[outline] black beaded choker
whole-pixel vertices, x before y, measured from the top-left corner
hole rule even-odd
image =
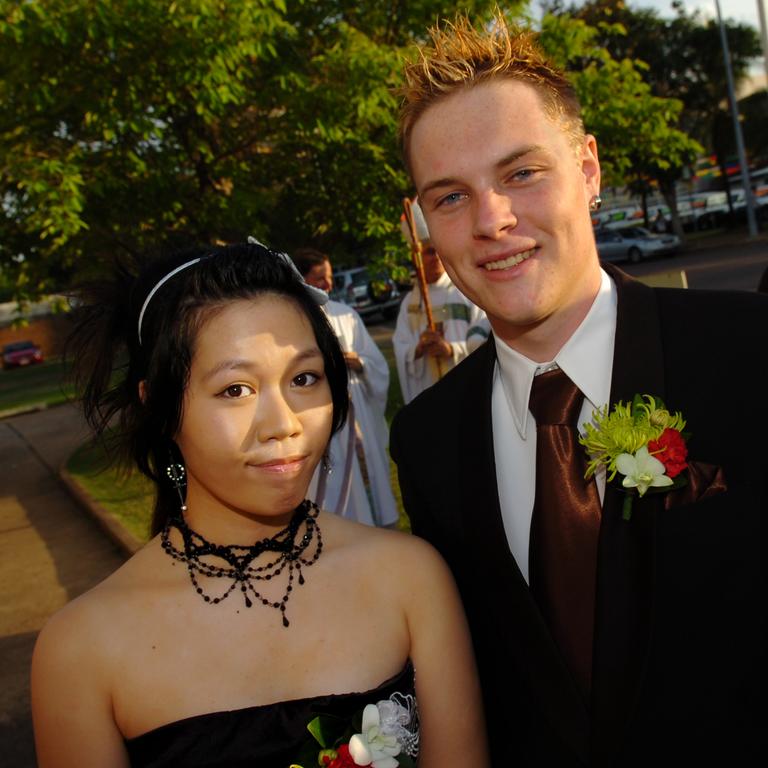
[[[298,574],[298,584],[305,584],[301,566],[309,567],[316,562],[322,551],[322,536],[316,519],[319,512],[317,505],[306,499],[297,508],[289,524],[275,535],[261,540],[250,546],[212,544],[189,527],[181,514],[168,520],[161,534],[162,547],[173,559],[186,564],[192,585],[205,602],[217,604],[226,599],[238,585],[244,597],[245,606],[249,608],[253,605],[249,592],[264,605],[280,610],[284,627],[290,626],[285,614],[288,600],[293,589],[294,569]],[[285,593],[279,601],[272,601],[263,596],[254,586],[254,581],[269,581],[281,574],[287,566],[288,572]],[[215,597],[206,593],[199,583],[198,576],[232,579],[231,583],[223,593]],[[183,537],[184,550],[177,549],[170,541],[171,528],[177,528]],[[267,552],[279,553],[276,558],[257,567],[252,566],[253,560]],[[228,566],[219,566],[203,561],[204,557],[221,558]],[[309,557],[304,556],[316,536],[315,552]],[[297,543],[296,537],[303,524],[306,529]]]

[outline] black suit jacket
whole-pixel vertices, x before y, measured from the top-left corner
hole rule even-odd
[[[579,695],[507,545],[498,498],[491,421],[491,394],[496,352],[492,340],[398,414],[391,428],[391,451],[398,468],[404,503],[415,533],[434,543],[454,571],[472,629],[485,703],[494,766],[654,766],[663,764],[745,766],[768,765],[768,482],[768,394],[764,377],[768,366],[768,298],[757,294],[651,289],[608,267],[618,289],[618,315],[610,403],[642,393],[657,395],[687,419],[689,459],[722,467],[728,489],[705,500],[665,509],[663,493],[636,499],[631,521],[621,519],[622,494],[610,484],[606,490],[599,540],[592,696],[588,709]]]

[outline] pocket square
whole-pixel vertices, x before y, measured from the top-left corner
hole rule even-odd
[[[670,491],[665,495],[664,504],[665,510],[669,510],[679,506],[703,501],[727,490],[727,486],[722,468],[718,466],[701,462],[688,461],[688,483],[680,488]]]

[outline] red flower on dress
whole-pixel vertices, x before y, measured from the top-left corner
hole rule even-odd
[[[348,744],[343,744],[336,749],[337,756],[332,759],[327,756],[322,757],[324,765],[328,768],[359,768],[350,755]]]
[[[667,476],[673,478],[687,467],[687,447],[684,439],[678,429],[666,428],[657,440],[651,440],[648,444],[649,453],[664,464]]]

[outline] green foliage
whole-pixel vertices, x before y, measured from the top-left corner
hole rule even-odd
[[[701,150],[700,145],[677,127],[683,104],[678,100],[656,96],[644,78],[647,68],[643,63],[626,58],[613,59],[600,42],[607,30],[616,32],[616,28],[606,24],[591,26],[581,19],[576,19],[564,14],[556,15],[549,14],[544,17],[542,27],[542,42],[552,59],[573,72],[572,79],[582,105],[585,126],[597,137],[603,173],[607,182],[616,184],[630,182],[643,177],[657,178],[666,173],[680,175],[684,167],[691,163]]]
[[[274,56],[273,36],[286,27],[283,1],[199,0],[176,4],[147,0],[79,2],[52,0],[48,2],[2,3],[0,27],[0,90],[5,116],[0,122],[0,179],[5,203],[0,222],[0,259],[17,271],[20,284],[28,281],[31,290],[44,289],[48,281],[64,282],[78,265],[91,264],[118,251],[136,252],[156,244],[222,237],[234,226],[233,213],[242,214],[242,205],[253,206],[267,193],[248,178],[255,170],[242,151],[259,147],[270,131],[267,106],[254,102],[253,83],[261,62]],[[229,204],[237,182],[239,211]]]
[[[407,257],[398,232],[400,198],[409,190],[395,144],[396,86],[404,45],[418,37],[445,11],[489,12],[491,2],[463,2],[449,8],[438,2],[373,2],[362,13],[358,3],[324,1],[287,3],[283,0],[121,0],[30,0],[24,3],[0,0],[0,95],[4,108],[0,124],[0,269],[23,298],[68,285],[78,273],[96,271],[113,256],[199,242],[231,241],[252,234],[284,247],[313,243],[350,262],[376,253],[394,263]]]
[[[644,63],[644,77],[655,96],[679,100],[685,106],[676,118],[679,128],[700,142],[709,151],[713,150],[714,128],[717,115],[727,109],[726,75],[718,24],[714,19],[704,19],[699,10],[688,13],[682,3],[673,3],[674,13],[673,18],[662,18],[655,10],[631,8],[622,0],[593,0],[580,7],[571,6],[570,12],[601,31],[596,42],[617,59],[630,59]],[[725,21],[734,78],[737,84],[746,77],[751,61],[762,53],[757,31],[747,24]]]
[[[285,249],[310,244],[329,252],[337,265],[371,262],[392,272],[409,257],[398,228],[402,197],[412,191],[396,147],[397,88],[403,60],[437,20],[466,10],[476,22],[491,18],[496,2],[473,0],[450,4],[436,0],[353,2],[349,0],[187,0],[183,3],[166,0],[0,0],[0,194],[0,275],[21,300],[68,287],[77,277],[98,271],[117,254],[134,254],[195,243],[240,240],[251,234]],[[632,62],[612,59],[600,48],[600,34],[583,22],[547,17],[541,38],[552,53],[574,68],[588,123],[598,133],[609,172],[666,164],[676,167],[691,146],[668,129],[680,112],[675,103],[652,99]],[[511,18],[523,18],[524,3],[515,1],[506,8]]]

